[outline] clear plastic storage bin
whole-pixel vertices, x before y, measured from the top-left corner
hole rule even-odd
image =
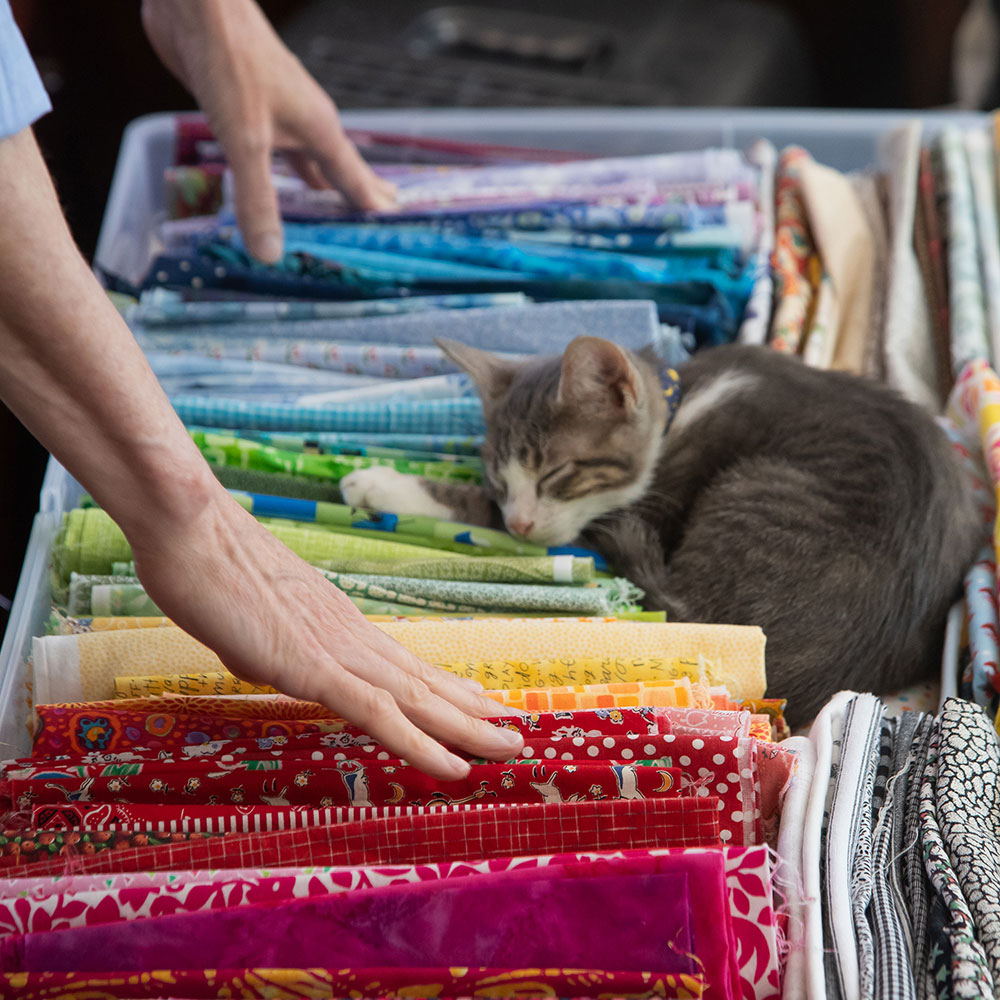
[[[861,169],[875,162],[879,137],[898,125],[919,117],[929,135],[948,125],[983,126],[986,116],[969,113],[845,112],[827,111],[655,109],[547,110],[451,110],[344,113],[344,125],[357,129],[619,155],[680,151],[708,147],[746,148],[754,139],[768,138],[778,147],[800,143],[818,160],[841,170]],[[5,756],[21,756],[31,752],[27,725],[27,660],[33,636],[43,633],[50,610],[49,552],[64,512],[77,504],[82,489],[55,460],[50,460],[0,656],[0,744]],[[174,141],[173,114],[155,114],[138,119],[125,130],[95,257],[95,267],[138,282],[158,248],[154,228],[164,208],[163,170],[172,162]],[[954,610],[949,619],[942,674],[946,693],[954,690],[960,615]]]

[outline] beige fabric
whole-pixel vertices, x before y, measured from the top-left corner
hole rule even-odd
[[[577,683],[666,680],[685,676],[725,686],[734,699],[761,697],[765,691],[764,635],[760,628],[672,623],[478,619],[474,620],[375,623],[379,628],[421,657],[467,676],[475,676],[492,689],[573,685]],[[216,654],[175,626],[40,637],[33,640],[34,695],[37,704],[114,699],[116,692],[115,679],[140,676],[215,673],[225,670]],[[602,665],[591,681],[574,667],[578,660],[598,661]]]
[[[872,277],[874,262],[874,245],[862,205],[849,179],[838,171],[810,160],[801,165],[802,194],[811,232],[822,261],[825,274],[829,276],[829,294],[834,300],[824,306],[824,315],[834,339],[829,354],[831,368],[859,373],[864,371],[872,290]]]

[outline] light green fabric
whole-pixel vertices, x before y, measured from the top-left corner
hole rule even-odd
[[[545,611],[553,613],[580,615],[613,615],[617,609],[631,610],[644,593],[626,580],[615,580],[608,586],[551,586],[422,579],[382,575],[349,574],[324,571],[324,575],[346,593],[446,612],[474,612],[494,609],[512,611]]]
[[[322,569],[345,573],[387,575],[432,579],[503,583],[582,584],[592,582],[595,578],[593,559],[569,556],[547,557],[494,556],[457,558],[451,553],[437,554],[429,550],[423,558],[413,559],[391,558],[386,559],[345,557],[312,564]],[[134,562],[121,562],[112,564],[112,575],[135,577]]]
[[[338,482],[353,471],[374,467],[388,467],[405,474],[422,476],[433,480],[478,483],[482,482],[482,473],[476,466],[450,461],[426,461],[374,456],[318,454],[311,452],[289,451],[237,436],[190,430],[190,435],[206,459],[213,464],[231,466],[300,477]]]
[[[490,583],[552,584],[556,583],[577,584],[590,583],[594,578],[593,559],[568,556],[558,566],[565,567],[570,579],[564,580],[557,576],[555,557],[471,557],[456,559],[443,559],[432,556],[425,559],[380,561],[373,559],[344,559],[316,564],[322,569],[351,574],[378,574],[433,580],[445,580]]]
[[[70,576],[68,589],[63,593],[53,593],[53,602],[58,606],[65,606],[67,613],[72,616],[89,616],[95,613],[92,609],[92,595],[95,587],[136,587],[140,584],[134,573],[90,574],[81,574],[73,572]],[[115,563],[113,569],[126,564]],[[159,615],[159,610],[153,613]],[[125,612],[129,614],[140,612]]]
[[[73,571],[84,574],[110,574],[115,563],[129,562],[133,556],[124,535],[108,514],[99,508],[78,508],[64,514],[63,526],[53,547],[53,566],[59,580],[64,587]],[[305,527],[294,522],[265,519],[261,521],[268,530],[309,563],[331,562],[341,559],[374,559],[381,560],[427,558],[427,549],[397,541],[390,535],[365,532],[350,535],[323,530],[314,526]],[[458,554],[443,552],[437,554],[442,559],[461,559]]]

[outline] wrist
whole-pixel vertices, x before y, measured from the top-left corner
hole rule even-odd
[[[192,443],[189,451],[186,447],[142,456],[125,482],[116,486],[109,497],[95,496],[120,526],[133,547],[154,536],[176,533],[210,516],[214,509],[232,502],[231,498],[212,473],[209,466]]]

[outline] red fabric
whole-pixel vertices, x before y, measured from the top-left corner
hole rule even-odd
[[[38,721],[33,750],[35,756],[54,760],[58,754],[79,755],[141,750],[186,752],[213,741],[235,741],[264,750],[293,744],[350,747],[374,742],[356,727],[334,717],[327,709],[313,703],[288,700],[268,702],[233,699],[230,704],[217,697],[172,697],[37,706]],[[532,739],[657,734],[671,731],[665,710],[632,708],[531,714],[518,718],[498,718],[490,721],[516,730]],[[236,743],[225,747],[235,751]]]
[[[427,810],[413,807],[385,806],[365,808],[292,806],[276,807],[257,805],[217,806],[171,804],[89,803],[69,803],[55,806],[47,805],[34,807],[31,824],[39,831],[73,830],[84,831],[142,831],[209,833],[239,833],[280,831],[399,816]],[[491,806],[468,804],[434,808],[448,811]]]
[[[584,799],[643,798],[678,794],[680,771],[667,767],[621,765],[595,760],[505,764],[475,764],[465,779],[443,783],[400,761],[358,760],[282,760],[280,755],[262,760],[228,760],[224,757],[177,761],[143,761],[112,765],[83,765],[59,770],[45,765],[10,772],[6,783],[11,802],[40,804],[73,801],[122,801],[141,803],[237,804],[351,806],[393,805],[430,806],[471,802],[506,803],[579,801]]]
[[[47,757],[67,753],[107,752],[145,747],[151,749],[175,749],[222,739],[254,739],[306,733],[326,733],[346,730],[348,726],[323,707],[312,703],[280,699],[272,701],[232,699],[232,705],[213,704],[223,699],[173,697],[169,699],[132,699],[126,703],[113,701],[36,706],[37,722],[33,752],[35,756]],[[138,704],[150,700],[170,702],[163,710]]]
[[[434,812],[269,834],[234,834],[160,847],[113,851],[91,857],[67,857],[7,869],[5,877],[46,875],[225,868],[361,864],[407,864],[596,850],[663,847],[717,846],[719,841],[719,798],[708,796],[570,803],[514,805],[501,809],[475,809],[452,812]]]

